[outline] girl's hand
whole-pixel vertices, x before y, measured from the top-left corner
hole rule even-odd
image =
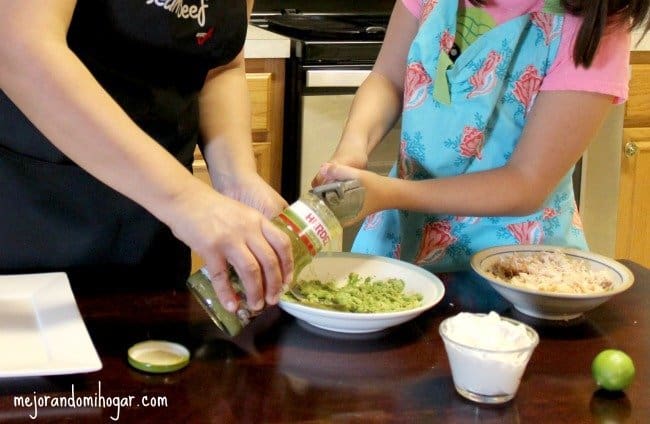
[[[368,156],[365,151],[365,147],[355,146],[341,142],[333,156],[327,163],[343,165],[359,169],[367,169]],[[324,175],[320,172],[318,172],[313,179],[311,183],[312,187],[314,187],[333,181],[331,180],[326,180]]]
[[[380,210],[384,209],[383,202],[385,182],[386,177],[381,176],[375,173],[335,163],[329,162],[322,165],[318,174],[323,181],[338,181],[352,179],[358,179],[365,190],[365,194],[364,203],[362,209],[354,220],[346,224],[346,226],[360,221],[369,215]]]

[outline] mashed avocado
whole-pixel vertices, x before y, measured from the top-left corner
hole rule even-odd
[[[374,279],[370,277],[363,278],[355,273],[351,273],[345,282],[310,280],[299,281],[298,286],[300,292],[305,298],[305,302],[324,306],[335,305],[337,310],[362,313],[391,312],[415,308],[421,305],[422,294],[408,294],[404,292],[404,281],[396,278],[391,278],[384,280]],[[288,291],[284,298],[294,301],[302,302],[293,296]]]

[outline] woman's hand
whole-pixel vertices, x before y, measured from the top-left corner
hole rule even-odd
[[[239,201],[259,211],[267,218],[272,218],[276,216],[286,208],[288,204],[263,178],[256,173],[248,173],[237,177],[225,176],[221,176],[215,184],[219,192],[231,198]]]
[[[282,287],[292,281],[293,259],[289,238],[259,211],[234,199],[221,194],[197,179],[195,184],[174,202],[175,218],[168,220],[175,235],[199,254],[204,260],[218,298],[227,309],[234,312],[237,308],[238,300],[228,279],[228,264],[232,265],[242,281],[249,307],[256,311],[262,309],[265,304],[276,304],[282,292]],[[252,196],[246,199],[253,203],[264,204],[268,210],[274,209],[270,187],[266,190],[259,191],[266,186],[262,184],[256,190],[240,192],[240,198],[258,193],[265,193],[256,199]]]

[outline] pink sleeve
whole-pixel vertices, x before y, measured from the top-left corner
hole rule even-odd
[[[623,28],[611,29],[602,37],[591,66],[587,69],[575,66],[573,60],[573,49],[575,42],[575,38],[581,22],[579,18],[567,14],[561,36],[562,40],[558,54],[539,90],[574,90],[596,92],[614,96],[614,103],[622,103],[626,100],[628,95],[630,46],[630,33]]]
[[[421,14],[421,10],[422,6],[419,0],[402,0],[403,5],[409,10],[414,17],[419,18]]]

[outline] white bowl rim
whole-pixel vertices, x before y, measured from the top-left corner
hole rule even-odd
[[[474,254],[470,260],[470,264],[473,270],[492,284],[508,289],[521,292],[553,298],[568,299],[592,299],[607,298],[625,291],[633,285],[634,281],[634,275],[626,266],[615,260],[599,254],[574,248],[559,246],[538,244],[540,245],[511,245],[497,246],[481,250]],[[574,257],[593,262],[597,262],[610,269],[619,275],[621,282],[614,290],[597,293],[566,293],[548,292],[524,287],[499,281],[491,277],[480,265],[487,259],[505,254],[533,252],[542,252],[540,251],[553,252],[559,251],[569,256]]]
[[[316,257],[328,257],[335,258],[339,257],[348,258],[376,260],[390,263],[404,267],[416,273],[421,274],[428,279],[431,279],[438,294],[429,301],[415,308],[397,311],[387,312],[364,313],[339,311],[328,309],[321,309],[296,302],[283,300],[278,301],[280,305],[311,313],[322,317],[337,318],[342,318],[354,320],[368,320],[369,318],[384,319],[397,318],[403,316],[414,314],[418,314],[431,308],[440,302],[445,294],[445,287],[441,280],[433,273],[423,268],[413,264],[393,258],[374,255],[346,252],[321,252]]]
[[[502,350],[491,349],[475,347],[456,340],[447,334],[444,330],[451,319],[456,317],[458,314],[446,317],[439,325],[438,331],[443,340],[466,349],[477,352],[501,354],[517,353],[534,350],[538,346],[540,339],[538,332],[531,326],[521,321],[505,316],[499,315],[500,320],[508,322],[514,325],[521,325],[528,333],[532,335],[532,339],[529,345],[517,348]],[[487,313],[483,313],[461,312],[479,316],[487,316]]]

